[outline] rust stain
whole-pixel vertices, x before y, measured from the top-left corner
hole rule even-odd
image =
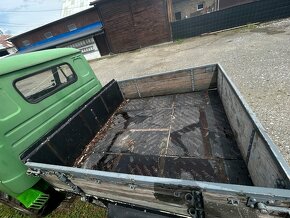
[[[202,108],[199,109],[200,114],[200,118],[199,119],[201,128],[200,128],[202,136],[203,143],[204,147],[205,156],[208,158],[211,158],[212,156],[212,151],[209,139],[209,135],[208,124],[206,118],[206,114],[204,109]]]
[[[101,130],[97,132],[95,136],[92,140],[85,148],[82,152],[82,153],[76,160],[74,164],[74,167],[81,167],[85,161],[90,155],[92,153],[96,143],[103,139],[106,135],[108,131],[112,125],[115,114],[120,112],[125,105],[126,104],[128,103],[128,100],[125,100],[117,109],[111,116],[101,129]]]

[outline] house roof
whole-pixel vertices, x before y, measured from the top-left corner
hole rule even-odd
[[[95,5],[101,3],[105,1],[109,1],[107,0],[96,0],[92,2],[91,1],[89,5]]]
[[[20,53],[21,52],[29,52],[49,48],[68,42],[85,37],[96,33],[101,32],[103,27],[101,22],[97,22],[90,24],[72,31],[60,34],[44,40],[39,41],[33,44],[26,47],[22,47],[18,49]]]
[[[41,26],[28,31],[14,36],[9,38],[9,40],[12,40],[28,33],[30,33],[41,29],[54,24],[61,22],[65,20],[73,17],[79,15],[83,14],[89,12],[87,11],[95,10],[95,8],[93,7],[88,9],[87,9],[77,13],[71,15],[54,21],[43,25]]]
[[[9,35],[0,35],[0,48],[10,48],[15,46],[12,44],[12,42],[7,41],[8,38],[12,36]]]
[[[16,55],[5,58],[0,60],[0,75],[8,74],[9,73],[26,68],[40,64],[46,62],[60,58],[69,55],[81,52],[77,49],[69,48],[60,48],[58,49],[53,49],[34,52],[23,54]]]

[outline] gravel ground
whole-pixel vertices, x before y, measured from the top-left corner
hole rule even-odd
[[[194,67],[214,63],[220,63],[239,89],[244,97],[255,113],[274,142],[279,148],[285,159],[290,164],[290,71],[290,19],[286,19],[277,21],[263,24],[257,26],[251,25],[234,30],[192,38],[172,43],[163,44],[131,52],[121,54],[90,62],[99,79],[104,83],[106,83],[113,78],[119,80],[149,74],[170,71],[183,68]]]

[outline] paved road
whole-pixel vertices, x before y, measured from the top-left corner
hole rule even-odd
[[[220,63],[239,89],[260,120],[270,136],[279,148],[286,160],[290,163],[290,18],[278,21],[254,26],[252,25],[247,27],[221,33],[188,39],[181,41],[151,47],[132,52],[120,54],[115,56],[91,62],[91,65],[101,81],[105,83],[114,78],[118,80],[130,78],[142,75],[168,71],[214,63]]]

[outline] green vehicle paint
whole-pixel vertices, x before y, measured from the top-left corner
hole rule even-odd
[[[41,196],[33,191],[27,191],[35,185],[39,180],[39,178],[26,175],[26,167],[20,159],[20,155],[49,131],[72,113],[101,89],[101,85],[91,68],[78,49],[64,48],[62,49],[54,49],[18,55],[6,58],[0,60],[0,100],[1,104],[0,115],[0,191],[4,192],[15,198],[21,200],[27,197],[27,193],[34,192],[35,196]],[[15,87],[15,83],[19,78],[23,78],[41,71],[53,66],[64,64],[68,64],[77,77],[74,81],[52,94],[36,103],[31,103],[24,98]],[[22,202],[28,206],[27,202]]]

